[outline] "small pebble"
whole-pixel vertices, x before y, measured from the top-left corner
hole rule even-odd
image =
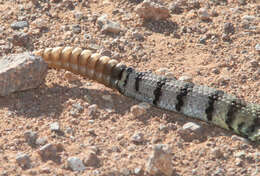
[[[131,138],[131,141],[136,143],[140,143],[144,141],[144,134],[140,132],[136,132]]]
[[[55,123],[51,123],[50,126],[50,130],[53,131],[57,131],[55,132],[60,131],[60,126],[58,122],[53,122]]]
[[[82,160],[78,159],[80,158],[74,157],[69,157],[67,160],[67,164],[69,168],[73,171],[82,171],[86,169],[86,168],[83,163]]]
[[[31,162],[30,158],[27,154],[21,153],[19,153],[16,157],[16,161],[22,168],[27,169],[31,167]]]
[[[201,130],[201,126],[193,122],[187,122],[189,123],[185,123],[182,128],[184,130],[199,131]]]
[[[222,151],[218,148],[213,148],[215,149],[211,149],[213,150],[211,151],[214,157],[218,159],[223,157],[223,155]]]
[[[99,158],[97,157],[96,153],[92,152],[89,152],[84,158],[83,162],[86,167],[98,167],[100,162]]]
[[[98,106],[95,104],[91,105],[88,107],[88,114],[92,119],[97,118],[99,114],[98,111]]]
[[[164,67],[165,68],[160,68],[154,72],[157,74],[160,75],[165,75],[168,71],[169,73],[169,69]]]
[[[198,14],[200,19],[204,21],[206,21],[210,20],[210,14],[209,14],[207,9],[205,8],[201,8],[200,10],[199,8]]]
[[[29,23],[26,21],[19,21],[15,22],[11,24],[11,28],[15,30],[23,29],[25,27],[29,27]]]
[[[235,28],[233,24],[229,22],[227,23],[225,23],[224,26],[224,33],[227,34],[234,34],[235,32]]]
[[[147,111],[145,107],[139,105],[136,105],[132,106],[130,110],[131,114],[135,117],[139,117],[145,114]]]
[[[136,6],[136,13],[142,18],[146,20],[147,20],[151,19],[156,21],[159,20],[165,20],[171,16],[170,14],[170,10],[162,5],[151,0],[144,0],[144,1]]]
[[[83,13],[79,11],[75,11],[77,12],[74,12],[74,18],[78,20],[79,22],[83,17]]]
[[[134,38],[138,41],[144,41],[144,37],[141,33],[135,32],[133,32],[132,36],[133,34],[133,38]]]
[[[73,25],[72,28],[73,33],[78,34],[80,34],[81,33],[81,29],[80,25]]]
[[[38,136],[37,132],[36,132],[29,130],[24,133],[24,137],[26,141],[30,146],[34,146],[36,143],[36,139],[37,141]]]
[[[41,146],[46,144],[47,143],[47,139],[44,137],[39,137],[36,141],[37,146],[38,145],[42,145]]]
[[[192,141],[196,139],[201,139],[203,136],[202,131],[203,131],[201,126],[193,122],[187,122],[189,123],[185,123],[182,128],[177,130],[178,134],[182,137],[183,140],[188,142]]]
[[[123,31],[123,30],[120,25],[119,23],[111,21],[110,21],[102,27],[102,32],[106,32],[113,33],[117,34],[118,33],[121,31]]]
[[[181,81],[190,82],[192,82],[192,77],[188,76],[182,76],[178,79]]]
[[[171,13],[175,14],[179,14],[183,13],[183,8],[177,3],[179,2],[172,2],[169,6],[169,8],[171,12]]]
[[[72,108],[73,106],[78,112],[82,112],[84,109],[82,105],[80,104],[82,103],[76,103],[72,104]]]
[[[246,15],[242,17],[242,20],[253,21],[257,18],[254,16],[253,16]]]
[[[42,160],[57,160],[59,159],[58,155],[58,151],[59,152],[63,150],[63,148],[62,144],[53,144],[49,143],[51,144],[47,144],[43,146],[38,150],[38,154],[41,156]]]
[[[20,46],[33,49],[33,45],[31,43],[31,39],[30,41],[31,36],[29,34],[22,32],[19,32],[15,33],[12,37],[12,41],[13,45],[18,46]]]
[[[137,176],[139,176],[143,175],[144,172],[142,167],[136,167],[134,170],[134,174]]]
[[[259,43],[255,45],[255,50],[260,53],[260,43]]]
[[[123,175],[121,176],[128,176],[132,173],[131,172],[128,168],[123,168],[119,170],[121,171],[119,172]]]
[[[247,154],[243,151],[240,151],[238,152],[237,152],[233,155],[237,158],[239,158],[244,159],[246,155]]]

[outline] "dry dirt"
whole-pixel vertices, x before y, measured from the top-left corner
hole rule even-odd
[[[168,144],[172,152],[175,175],[212,175],[216,176],[227,175],[260,176],[260,147],[227,131],[183,116],[179,114],[158,109],[153,107],[141,118],[136,118],[131,115],[130,108],[139,102],[120,95],[119,93],[87,79],[61,71],[50,69],[44,82],[39,88],[22,92],[18,92],[6,97],[0,97],[0,175],[107,175],[134,175],[135,169],[140,168],[145,172],[139,175],[148,175],[145,171],[145,164],[151,152],[151,146],[157,143]],[[202,84],[217,88],[236,95],[254,103],[260,103],[260,55],[256,50],[256,45],[260,43],[260,3],[255,1],[230,0],[226,1],[182,1],[183,12],[179,14],[172,13],[170,18],[165,21],[149,21],[145,22],[136,15],[134,8],[142,1],[126,0],[99,0],[82,1],[64,0],[0,0],[0,56],[43,48],[67,45],[93,49],[104,53],[140,70],[150,70],[155,71],[161,68],[167,68],[178,78],[182,76],[189,76],[196,84]],[[59,153],[60,161],[53,160],[43,161],[37,152],[42,145],[30,146],[23,135],[29,130],[36,132],[41,139],[45,138],[47,143],[61,144],[64,150]],[[88,167],[82,172],[71,171],[67,165],[67,158],[75,156],[83,160],[94,145],[98,149],[97,156],[101,162],[97,167]],[[203,128],[202,139],[196,139],[187,142],[178,134],[178,130],[189,120],[198,124]],[[96,19],[106,13],[109,19],[119,23],[124,31],[119,34],[104,34],[96,23]],[[17,164],[16,159],[19,153],[26,153],[31,159],[31,168],[23,168]],[[208,21],[202,21],[198,15],[199,8],[192,3],[198,2],[201,8],[207,8],[210,16]],[[28,22],[29,26],[19,30],[11,29],[11,23],[24,20]],[[145,136],[140,144],[136,144],[131,141],[132,136],[139,131]],[[51,131],[50,125],[57,121],[61,127],[62,134]],[[224,30],[225,23],[232,23],[235,28],[225,34]],[[17,32],[23,33],[27,42],[15,42],[14,38],[21,35]],[[143,40],[136,40],[134,32],[143,36]],[[164,0],[165,6],[170,7],[171,0]],[[93,115],[92,110],[98,111]],[[35,2],[39,3],[37,7]]]

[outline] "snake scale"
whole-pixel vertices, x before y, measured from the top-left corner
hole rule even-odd
[[[192,118],[198,119],[215,125],[225,129],[230,130],[237,134],[256,142],[260,142],[260,105],[245,102],[244,100],[240,99],[235,96],[216,89],[201,85],[197,85],[190,82],[186,82],[153,74],[150,72],[140,72],[117,61],[106,56],[102,56],[97,53],[93,53],[89,50],[84,50],[80,48],[66,47],[58,47],[54,48],[49,48],[40,50],[34,53],[34,54],[42,57],[47,63],[51,67],[59,69],[64,69],[72,72],[84,76],[117,90],[122,94],[140,101],[146,102],[160,108],[180,113]]]

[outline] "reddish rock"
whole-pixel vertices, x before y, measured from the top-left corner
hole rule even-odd
[[[136,7],[136,13],[142,18],[146,19],[146,20],[150,19],[155,20],[164,20],[170,17],[170,10],[167,8],[161,5],[150,0],[145,0],[145,1]]]

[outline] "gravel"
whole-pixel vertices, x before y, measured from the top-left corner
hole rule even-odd
[[[131,98],[121,96],[118,92],[86,78],[62,70],[46,69],[47,76],[36,80],[42,82],[33,89],[28,89],[9,94],[0,98],[0,112],[1,116],[0,127],[0,175],[104,175],[150,175],[146,166],[150,157],[154,152],[149,145],[158,143],[168,145],[170,153],[165,152],[171,158],[172,166],[167,168],[174,170],[173,175],[250,175],[259,176],[259,147],[242,137],[200,121],[186,117],[180,114],[167,111],[151,106],[147,109]],[[146,2],[140,0],[118,1],[30,1],[26,0],[14,1],[5,0],[0,5],[0,62],[4,57],[49,47],[64,46],[72,46],[90,49],[94,52],[100,52],[140,71],[153,72],[161,68],[167,68],[161,75],[169,75],[178,78],[189,74],[194,83],[216,88],[235,95],[250,102],[260,104],[260,88],[259,49],[259,5],[253,1],[200,1],[196,0],[186,1],[156,0],[150,1],[151,6],[155,2],[155,7],[161,7],[165,8],[169,17],[156,20],[165,13],[158,11],[152,12],[153,16],[148,21],[137,14],[136,8]],[[98,18],[107,14],[107,20],[120,24],[121,31],[117,33],[104,33],[102,29],[104,25],[99,25]],[[74,171],[67,166],[67,160],[71,157],[77,157],[86,169],[79,171]],[[20,152],[29,156],[31,168],[24,168],[16,162],[16,158]],[[84,160],[92,151],[98,159],[99,163],[88,167],[84,165]],[[52,122],[58,122],[64,131],[64,135],[58,135],[49,129]],[[184,125],[191,121],[200,127],[201,131],[188,130],[181,134]],[[29,25],[18,29],[12,29],[11,24],[20,21],[27,21]],[[134,118],[130,108],[135,105],[142,109],[139,118]],[[131,141],[132,136],[139,132],[144,135],[142,142],[138,143]],[[198,13],[202,9],[206,9],[209,20],[202,20]],[[24,135],[27,130],[37,133],[36,142],[30,134],[27,140]],[[26,76],[20,73],[14,73],[14,80],[22,80],[18,76]],[[37,68],[35,72],[30,72],[29,76],[35,76],[41,70]],[[244,152],[246,156],[235,157],[239,152]],[[91,150],[91,146],[96,146],[98,151]],[[13,80],[8,75],[6,81]],[[10,85],[6,90],[11,91]]]

